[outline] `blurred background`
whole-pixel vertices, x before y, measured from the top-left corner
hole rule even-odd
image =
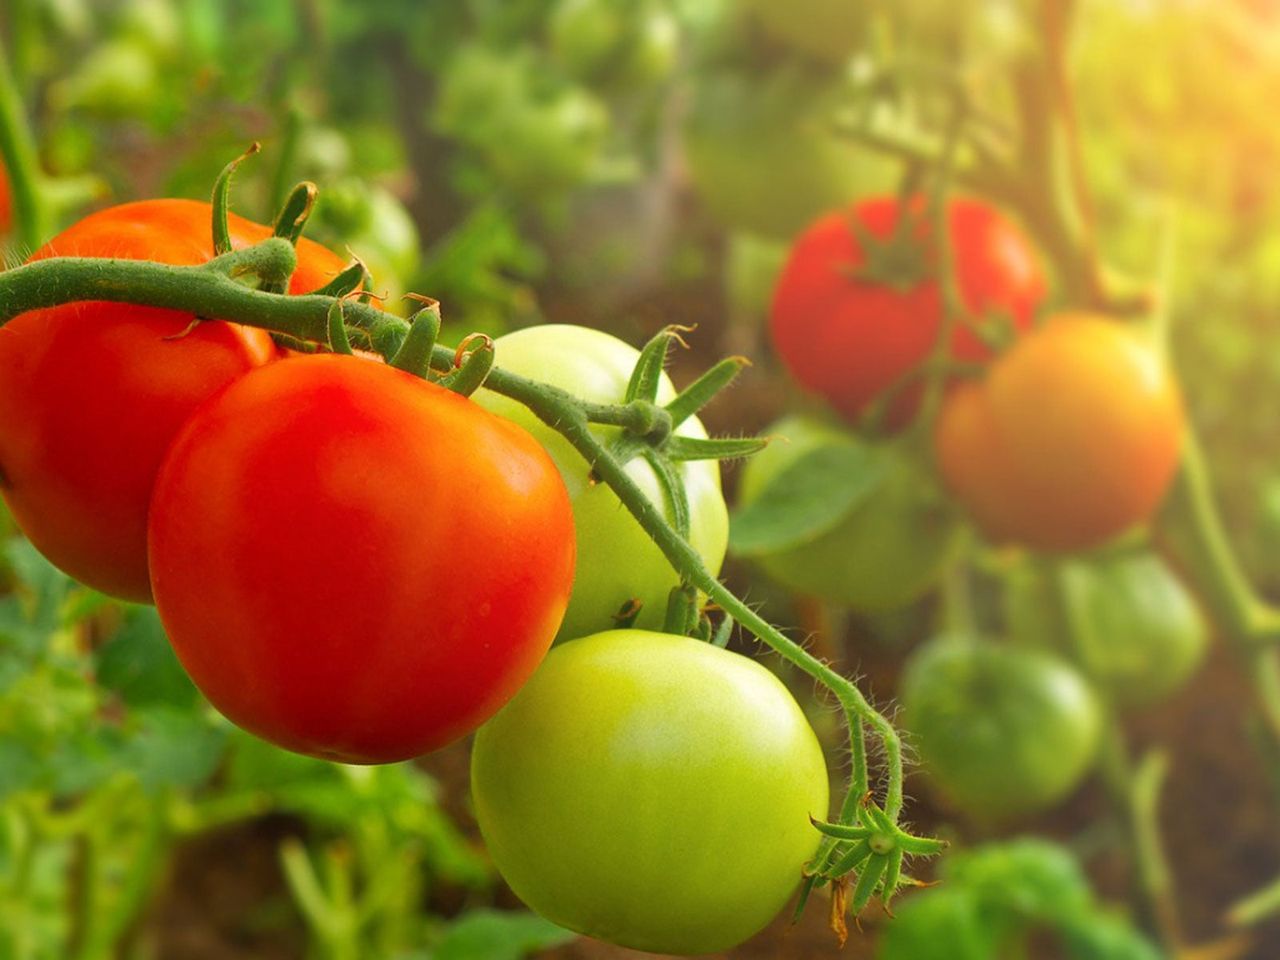
[[[794,237],[819,214],[909,187],[938,165],[958,89],[974,118],[954,162],[957,189],[989,197],[1020,223],[1044,255],[1056,304],[1072,305],[1082,282],[1105,284],[1104,306],[1136,314],[1158,299],[1233,548],[1260,594],[1280,601],[1280,474],[1275,435],[1280,391],[1280,121],[1280,5],[1267,0],[787,0],[4,0],[0,35],[65,224],[98,206],[151,196],[207,197],[217,172],[255,140],[264,150],[236,173],[234,210],[266,222],[296,180],[314,180],[321,192],[307,235],[364,259],[392,308],[410,290],[442,301],[446,342],[551,321],[595,326],[638,345],[667,323],[697,325],[671,369],[678,385],[724,354],[747,354],[755,366],[704,415],[712,433],[760,432],[787,412],[825,413],[791,384],[772,354],[766,327],[774,281]],[[488,864],[468,805],[465,743],[409,765],[355,769],[281,753],[213,715],[179,669],[152,609],[119,606],[57,574],[6,524],[0,583],[0,958],[396,958],[406,960],[627,957],[628,952],[576,938],[522,910]],[[1168,774],[1144,822],[1116,803],[1105,760],[1050,806],[1005,818],[974,816],[918,772],[909,781],[911,821],[957,842],[944,885],[905,897],[896,923],[870,909],[842,955],[883,958],[1271,958],[1279,955],[1280,754],[1257,722],[1248,666],[1216,635],[1177,690],[1108,720],[1133,758],[1158,757]],[[794,594],[745,558],[730,556],[725,577],[773,620],[812,634],[815,647],[892,709],[905,663],[942,619],[946,590],[934,587],[889,610],[859,610]],[[824,957],[838,954],[819,903],[792,929],[784,917],[732,957]],[[966,569],[972,605],[1007,627],[1007,554],[972,547]],[[1160,831],[1172,878],[1159,898],[1131,854],[1134,821]],[[835,751],[839,718],[799,677],[785,676]],[[1045,197],[1081,173],[1089,184],[1073,220]],[[1019,190],[985,176],[992,156],[1013,164]],[[1037,134],[1038,117],[1062,118],[1059,140]],[[742,468],[724,474],[731,505]],[[1087,903],[1061,922],[1061,903]],[[11,241],[10,263],[30,252]]]

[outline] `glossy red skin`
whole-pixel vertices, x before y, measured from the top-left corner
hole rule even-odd
[[[220,321],[203,322],[186,333],[194,317],[182,312],[101,302],[84,302],[24,313],[0,328],[0,469],[7,480],[0,488],[22,531],[51,561],[82,582],[117,597],[143,602],[151,599],[145,548],[147,507],[156,470],[179,427],[201,402],[251,369],[279,356],[266,332]],[[159,200],[121,205],[95,213],[69,228],[35,253],[32,261],[57,255],[156,260],[178,265],[200,264],[212,258],[210,204],[183,200]],[[298,265],[289,292],[302,293],[318,288],[344,267],[342,258],[305,239],[298,244]],[[229,218],[234,246],[241,247],[265,238],[270,230],[237,217]]]
[[[231,721],[287,749],[345,762],[374,763],[406,759],[447,744],[474,729],[507,702],[541,662],[562,620],[573,580],[575,541],[569,497],[553,461],[527,432],[459,396],[394,368],[351,357],[318,354],[256,369],[200,408],[182,428],[158,476],[150,517],[149,542],[154,596],[172,645],[196,685]]]
[[[864,249],[849,221],[854,216],[871,236],[887,241],[898,220],[900,204],[896,198],[879,196],[820,218],[796,240],[775,291],[770,330],[776,351],[796,381],[807,390],[824,398],[845,418],[856,423],[879,394],[928,357],[938,337],[942,318],[942,294],[935,279],[925,279],[907,290],[859,279],[851,274],[865,264]],[[1046,281],[1033,247],[1018,228],[987,203],[960,197],[948,203],[951,249],[960,294],[972,315],[982,318],[988,311],[1010,315],[1018,329],[1027,330],[1046,293]],[[964,361],[984,361],[991,351],[971,329],[961,324],[951,337],[951,357]],[[904,390],[890,408],[886,423],[894,427],[905,424],[918,406],[919,388]]]

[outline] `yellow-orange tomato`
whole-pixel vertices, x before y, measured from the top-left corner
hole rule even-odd
[[[1177,470],[1184,431],[1184,413],[1176,382],[1157,352],[1134,330],[1094,315],[1068,314],[1051,319],[1045,327],[1022,339],[995,363],[984,381],[965,384],[950,392],[934,434],[937,460],[948,485],[989,537],[1047,551],[1068,551],[1092,548],[1152,516]]]

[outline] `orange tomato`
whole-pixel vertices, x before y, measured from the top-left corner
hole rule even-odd
[[[1051,552],[1089,549],[1148,519],[1158,507],[1179,465],[1185,419],[1177,383],[1157,352],[1134,330],[1098,316],[1071,314],[1052,319],[1045,327],[1025,337],[995,363],[984,381],[962,384],[949,394],[936,426],[935,447],[938,464],[949,487],[989,537]]]

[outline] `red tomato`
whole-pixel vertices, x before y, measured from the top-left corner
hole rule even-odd
[[[349,357],[319,354],[257,368],[204,405],[184,425],[157,477],[149,527],[152,585],[158,609],[175,650],[196,685],[232,722],[288,749],[346,762],[391,762],[438,748],[475,728],[509,700],[539,664],[561,623],[573,581],[575,542],[569,497],[554,462],[527,432],[454,393],[390,367]]]
[[[866,266],[867,256],[851,217],[872,237],[888,241],[898,220],[900,204],[896,198],[879,197],[821,217],[796,241],[775,291],[771,327],[774,347],[794,378],[808,390],[825,398],[843,417],[855,422],[881,392],[926,359],[938,338],[943,315],[941,293],[937,280],[927,276],[905,288],[858,278],[854,272]],[[1046,280],[1030,243],[1015,226],[987,204],[973,199],[953,199],[947,206],[951,248],[958,287],[968,309],[985,323],[993,312],[1008,315],[1021,330],[1029,327],[1046,290]],[[961,324],[951,338],[951,356],[957,360],[980,361],[989,357],[989,350],[973,330]],[[903,425],[917,408],[919,389],[904,390],[890,410],[889,425]],[[914,239],[927,263],[929,238],[923,224]]]
[[[962,384],[947,398],[936,426],[935,447],[939,465],[948,485],[988,536],[1048,551],[1091,549],[1148,518],[1155,512],[1176,472],[1180,458],[1185,418],[1176,381],[1153,349],[1132,329],[1093,315],[1063,315],[1023,339],[995,363],[985,381]]]
[[[24,533],[52,562],[89,586],[125,599],[150,600],[145,547],[146,513],[155,473],[175,433],[199,402],[277,353],[266,332],[219,321],[203,322],[188,331],[194,316],[180,312],[104,302],[82,302],[21,314],[0,329],[0,489]],[[156,200],[122,205],[97,212],[69,228],[35,253],[33,261],[58,255],[156,260],[177,265],[201,264],[213,257],[210,204],[185,200]],[[324,248],[302,239],[289,292],[302,293],[318,288],[344,267],[342,259]],[[268,237],[269,229],[232,216],[230,223],[234,245],[245,246]]]

